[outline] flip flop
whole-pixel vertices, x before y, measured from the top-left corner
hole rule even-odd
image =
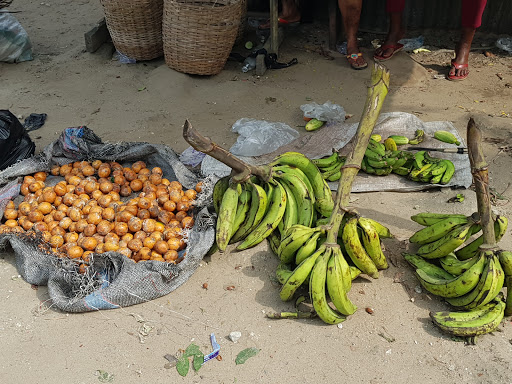
[[[360,70],[365,69],[368,65],[366,61],[362,64],[358,64],[357,61],[358,58],[363,56],[364,55],[360,52],[356,54],[355,53],[353,54],[347,55],[346,57],[351,67],[356,70]]]
[[[460,76],[454,75],[447,75],[447,79],[451,81],[460,81],[464,80],[468,77],[469,73],[469,71],[464,75]],[[458,64],[454,62],[454,58],[451,62],[451,67],[453,67],[456,71],[461,69],[468,68],[468,64]]]
[[[292,22],[283,18],[279,17],[278,20],[278,26],[288,27],[292,27],[300,25],[300,21],[296,21]],[[270,29],[270,19],[268,19],[265,23],[258,26],[259,31],[260,30],[266,30]]]
[[[382,52],[387,51],[385,50],[391,49],[393,50],[391,54],[388,56],[386,56],[374,54],[374,60],[381,61],[385,61],[391,59],[394,55],[395,54],[399,52],[403,49],[404,45],[399,43],[395,43],[397,44],[386,44],[381,46]]]

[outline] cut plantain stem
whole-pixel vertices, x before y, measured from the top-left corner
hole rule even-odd
[[[344,214],[348,208],[349,200],[353,182],[357,174],[372,133],[375,126],[388,91],[390,74],[387,68],[378,63],[375,63],[371,75],[371,82],[368,90],[367,97],[362,116],[356,133],[351,152],[348,155],[339,180],[335,204],[328,224],[332,226],[327,235],[327,243],[335,243]]]
[[[270,180],[271,176],[271,168],[268,166],[256,166],[246,163],[215,143],[209,138],[202,135],[192,125],[187,118],[184,124],[183,129],[183,136],[186,142],[188,143],[196,150],[206,154],[218,160],[232,168],[235,173],[233,180],[235,182],[241,182],[247,179],[251,174],[259,177],[266,182]]]
[[[267,318],[274,319],[279,319],[298,318],[310,318],[315,317],[315,313],[309,312],[280,312],[276,313],[267,313]]]
[[[476,189],[477,205],[481,225],[483,233],[483,245],[490,246],[496,246],[496,241],[491,208],[489,186],[488,165],[485,159],[481,143],[482,139],[482,134],[480,129],[471,117],[467,126],[468,156],[470,161],[473,180]]]

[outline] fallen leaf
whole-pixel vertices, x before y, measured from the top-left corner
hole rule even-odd
[[[236,365],[243,364],[250,358],[258,354],[260,351],[259,349],[252,347],[251,348],[247,348],[241,351],[237,356],[235,360]]]

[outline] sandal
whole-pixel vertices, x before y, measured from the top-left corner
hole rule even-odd
[[[368,65],[366,61],[364,60],[363,55],[360,51],[359,53],[356,53],[348,55],[346,57],[350,65],[353,69],[358,70],[365,69]],[[357,61],[359,57],[363,58],[364,63],[360,64]]]
[[[290,21],[279,16],[278,21],[278,27],[284,26],[288,27],[292,27],[296,26],[300,24],[300,20],[298,21]],[[264,23],[259,25],[258,28],[260,30],[266,30],[270,29],[270,19],[269,19]]]
[[[469,73],[469,71],[464,75],[459,76],[457,75],[456,74],[458,70],[468,68],[468,64],[459,64],[455,63],[454,58],[451,62],[451,66],[450,71],[452,67],[453,68],[455,69],[455,74],[453,75],[448,74],[446,79],[453,81],[460,81],[464,80],[468,77]]]
[[[404,45],[399,43],[395,43],[397,44],[387,44],[383,45],[380,47],[382,55],[374,54],[374,60],[379,61],[385,61],[391,59],[394,55],[395,54],[399,52],[403,49]],[[392,53],[388,56],[384,56],[383,54],[386,50],[390,50],[388,49],[392,49]]]

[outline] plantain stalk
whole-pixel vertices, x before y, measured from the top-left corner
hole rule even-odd
[[[477,206],[483,233],[483,247],[495,247],[496,243],[494,227],[494,223],[492,217],[489,188],[488,164],[485,159],[481,143],[482,139],[482,134],[480,129],[471,117],[467,126],[468,156],[470,161],[473,180],[476,190]]]
[[[248,179],[251,175],[255,175],[266,181],[270,180],[271,172],[270,166],[254,166],[243,161],[215,143],[209,138],[202,135],[197,131],[187,119],[184,124],[183,131],[183,136],[186,142],[190,144],[193,148],[218,160],[232,168],[235,174],[231,179],[235,182],[240,182]]]
[[[343,217],[348,208],[349,200],[353,182],[360,168],[361,163],[371,135],[375,126],[388,91],[390,74],[387,68],[378,63],[375,63],[372,71],[371,82],[368,88],[367,98],[364,108],[350,153],[347,155],[345,164],[342,169],[342,174],[339,180],[334,208],[329,221],[330,228],[327,233],[327,243],[331,243],[335,244]]]

